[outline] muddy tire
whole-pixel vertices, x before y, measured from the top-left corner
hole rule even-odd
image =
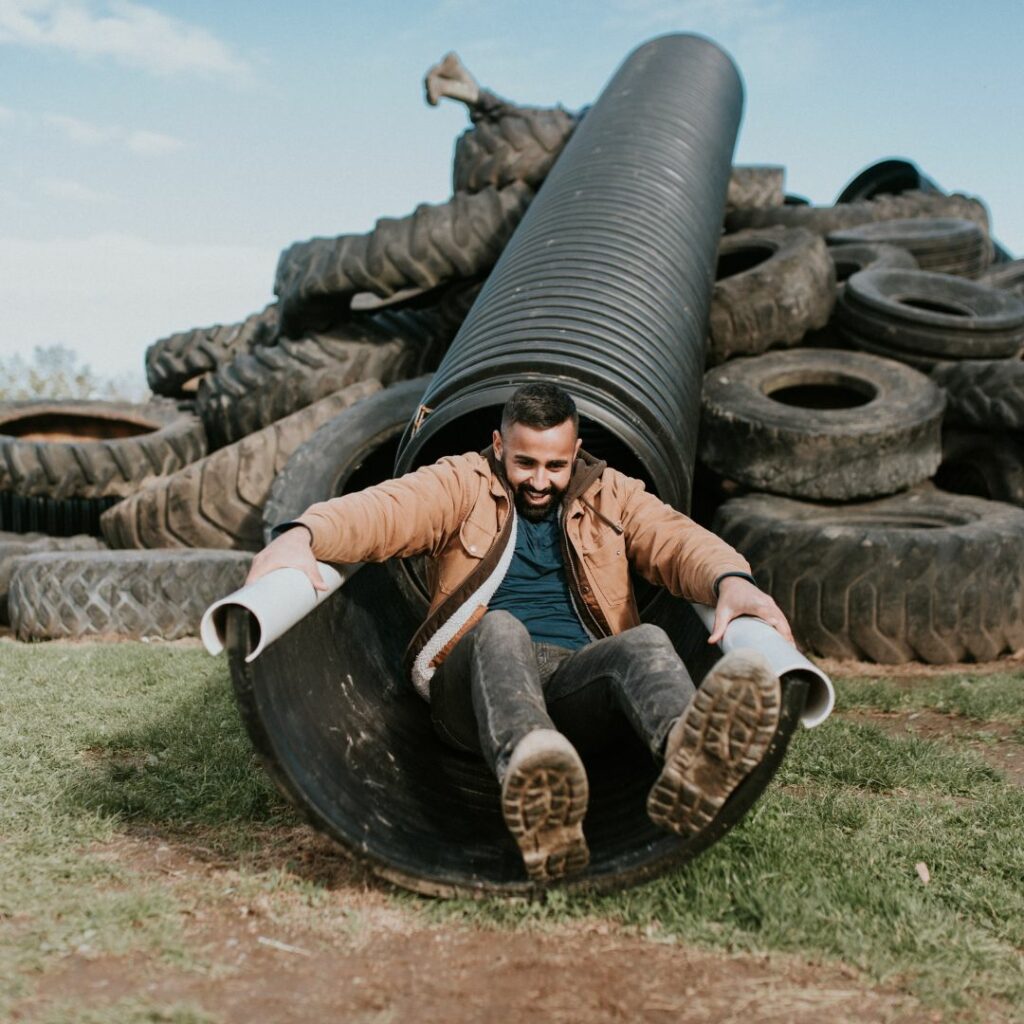
[[[999,502],[945,493],[928,486],[872,502],[839,507],[818,505],[765,495],[747,495],[725,503],[716,515],[715,530],[749,559],[759,585],[772,595],[792,625],[799,644],[814,655],[894,663],[916,660],[938,664],[970,660],[989,660],[1024,644],[1024,511]]]
[[[296,449],[274,481],[263,510],[264,538],[268,542],[274,526],[297,518],[312,504],[380,482],[393,476],[395,458],[400,437],[415,414],[431,377],[427,375],[398,383],[379,391],[331,419]]]
[[[145,354],[145,367],[149,387],[156,394],[172,397],[184,397],[195,393],[200,376],[213,370],[244,352],[250,351],[257,346],[273,343],[277,335],[277,306],[273,303],[239,323],[227,325],[216,325],[173,334],[158,340],[148,347]]]
[[[921,270],[972,278],[977,277],[991,261],[991,245],[984,229],[973,221],[957,218],[908,218],[863,224],[830,232],[828,236],[828,245],[865,244],[887,244],[903,248],[912,254]]]
[[[899,364],[860,353],[820,349],[779,352],[734,361],[707,372],[704,382],[699,448],[700,459],[715,472],[748,488],[805,498],[843,501],[894,493],[929,478],[941,461],[940,434],[944,400],[941,390],[924,375]]]
[[[984,429],[1024,431],[1024,362],[1018,359],[1003,360],[960,360],[937,367],[931,374],[932,378],[947,394],[947,422]]]
[[[1024,434],[999,434],[948,427],[943,430],[943,460],[934,477],[935,484],[942,489],[953,493],[971,495],[1024,507]]]
[[[734,356],[757,354],[777,345],[790,346],[797,344],[809,330],[820,328],[828,321],[834,301],[835,282],[833,265],[822,239],[813,233],[796,229],[773,228],[757,231],[746,231],[724,237],[720,243],[716,281],[712,295],[709,330],[709,363],[720,363]]]
[[[201,381],[196,404],[212,447],[221,447],[236,441],[316,401],[361,380],[376,379],[386,385],[419,372],[424,363],[439,359],[453,327],[446,326],[444,337],[422,329],[423,319],[412,314],[383,313],[356,319],[332,332],[312,335],[296,340],[282,339],[274,346],[260,349],[238,357]]]
[[[835,324],[852,344],[884,351],[901,360],[907,355],[928,361],[963,359],[997,359],[1013,357],[1024,347],[1024,299],[949,275],[909,270],[867,270],[851,276],[836,307]]]
[[[1024,298],[1024,259],[1017,259],[1009,262],[993,266],[982,273],[979,278],[979,282],[998,289],[1007,291]]]
[[[0,623],[9,624],[7,601],[10,582],[17,559],[30,554],[52,551],[79,551],[104,549],[105,545],[95,537],[87,535],[77,535],[69,537],[53,537],[35,533],[20,534],[8,532],[0,532]]]
[[[760,228],[778,225],[789,227],[801,227],[826,236],[831,232],[871,222],[914,217],[944,217],[965,218],[982,226],[988,236],[989,225],[987,211],[979,200],[960,194],[944,195],[939,193],[918,191],[909,191],[896,195],[884,195],[865,201],[823,207],[788,203],[780,207],[736,210],[727,213],[725,220],[726,229],[731,232],[751,228]]]
[[[208,604],[242,586],[252,558],[243,552],[187,550],[183,551],[56,552],[33,555],[18,560],[12,577],[8,600],[11,623],[20,641],[100,636],[172,639],[197,635],[201,617]]]
[[[536,190],[545,178],[579,122],[579,117],[560,107],[549,108],[519,107],[505,103],[498,103],[472,113],[474,125],[459,137],[455,146],[453,169],[453,192],[477,193],[489,188],[501,189],[513,183],[524,183]]]
[[[111,548],[163,548],[186,547],[232,549],[258,551],[263,545],[261,512],[276,474],[281,471],[294,451],[329,419],[379,390],[379,381],[366,381],[352,385],[231,444],[169,476],[156,481],[107,510],[101,518],[101,530]]]
[[[0,406],[0,528],[20,532],[32,530],[62,535],[97,531],[99,514],[119,498],[128,495],[153,478],[169,474],[203,456],[206,451],[206,439],[200,419],[171,400],[158,400],[145,404],[68,400],[11,402]]]
[[[837,289],[837,295],[841,293],[846,281],[854,274],[866,269],[917,269],[917,263],[913,255],[906,250],[893,245],[877,243],[854,243],[828,246],[828,252],[834,266]]]
[[[778,207],[784,204],[784,184],[785,168],[777,165],[735,165],[732,169],[728,185],[726,201],[726,209],[757,209]]]
[[[477,277],[487,272],[497,260],[530,203],[534,190],[518,182],[500,190],[489,188],[475,194],[457,193],[447,203],[436,205],[423,204],[405,218],[381,218],[369,234],[314,239],[294,244],[280,255],[274,289],[280,300],[280,333],[290,337],[334,326],[346,317],[355,295],[366,291],[385,298],[400,292],[432,289],[450,281]]]

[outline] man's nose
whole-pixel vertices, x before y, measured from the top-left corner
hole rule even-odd
[[[545,470],[539,469],[531,475],[530,482],[531,488],[536,491],[543,491],[547,489],[549,483],[548,476]]]

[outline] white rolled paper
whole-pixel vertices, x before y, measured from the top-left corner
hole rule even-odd
[[[321,577],[329,585],[326,591],[317,591],[305,573],[298,569],[284,568],[276,570],[218,600],[205,611],[200,624],[200,636],[210,655],[220,654],[224,649],[227,612],[228,607],[243,607],[255,622],[257,642],[245,660],[250,663],[268,646],[330,596],[361,567],[361,563],[337,567],[317,561]]]
[[[763,655],[780,678],[789,673],[797,673],[806,678],[810,684],[807,700],[801,716],[801,724],[807,728],[819,725],[828,718],[834,706],[835,692],[830,678],[780,635],[772,626],[760,619],[750,616],[740,616],[729,623],[719,645],[723,653],[742,648],[754,649]],[[710,633],[713,626],[715,614],[713,608],[693,602],[693,607]]]

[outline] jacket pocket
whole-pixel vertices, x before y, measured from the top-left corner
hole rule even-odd
[[[593,549],[583,552],[583,568],[594,587],[609,606],[615,606],[627,600],[630,594],[629,566],[625,553],[625,543],[622,537],[614,536]]]
[[[466,520],[460,527],[456,536],[452,538],[439,560],[438,569],[438,589],[447,595],[453,593],[476,567],[488,550],[493,539],[493,532],[470,520]]]

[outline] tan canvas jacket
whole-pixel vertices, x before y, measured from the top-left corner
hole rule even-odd
[[[511,492],[492,449],[450,457],[358,492],[312,505],[297,521],[310,529],[314,557],[331,562],[379,561],[425,553],[429,555],[431,600],[428,616],[410,644],[408,655],[413,683],[427,697],[433,671],[452,647],[484,614],[512,559],[517,519]],[[646,491],[643,482],[622,474],[581,450],[562,506],[563,542],[570,592],[585,627],[595,637],[617,634],[640,622],[629,574],[630,566],[646,579],[680,597],[714,606],[713,581],[725,572],[751,572],[748,562],[728,544]]]

